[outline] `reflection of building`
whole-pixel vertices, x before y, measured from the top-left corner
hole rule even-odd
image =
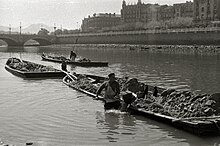
[[[194,18],[195,22],[202,22],[204,23],[212,21],[219,20],[220,18],[220,1],[218,0],[194,0]]]
[[[113,13],[115,14],[107,13],[101,13],[97,14],[93,14],[93,16],[91,17],[89,16],[88,18],[84,18],[84,20],[82,22],[82,30],[83,32],[94,31],[100,30],[106,27],[111,27],[119,25],[121,20],[121,16],[117,14]]]

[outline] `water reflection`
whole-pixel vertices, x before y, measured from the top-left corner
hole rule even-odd
[[[0,52],[6,52],[8,50],[7,46],[0,46]]]
[[[39,51],[39,47],[29,46],[28,47],[24,47],[24,51],[30,53],[38,53]]]
[[[16,47],[4,47],[0,48],[0,52],[5,52],[15,53],[19,52],[22,53],[21,57],[23,57],[26,52],[29,55],[34,53],[38,54],[40,59],[40,55],[44,52],[51,55],[56,56],[60,56],[69,57],[70,51],[74,50],[77,52],[78,56],[82,56],[94,61],[109,61],[109,67],[103,68],[82,68],[69,65],[68,68],[73,71],[81,73],[90,73],[105,76],[110,72],[115,72],[119,77],[124,76],[135,77],[142,81],[152,85],[153,86],[157,86],[165,88],[171,88],[187,90],[195,90],[204,93],[211,93],[220,92],[219,88],[220,84],[220,69],[218,66],[220,63],[220,59],[218,54],[200,54],[187,50],[182,53],[180,47],[178,51],[174,49],[170,51],[166,50],[167,49],[161,50],[134,51],[130,51],[128,47],[122,45],[116,47],[100,45],[95,46],[78,45],[74,46],[68,45],[64,46],[60,45],[45,47],[26,47],[22,48]]]
[[[190,145],[194,146],[196,145],[201,146],[205,146],[209,145],[218,146],[220,145],[220,136],[198,136],[185,131],[181,129],[178,129],[170,125],[164,124],[164,123],[159,121],[153,120],[140,116],[135,116],[137,123],[142,122],[144,122],[146,127],[144,127],[148,136],[152,138],[151,140],[156,139],[158,139],[155,137],[166,138],[167,140],[168,141],[174,139],[177,141],[178,145]],[[150,134],[154,133],[153,134],[153,135]]]
[[[111,142],[117,142],[117,145],[175,145],[219,145],[220,137],[205,138],[201,138],[167,125],[141,117],[115,112],[103,112],[103,106],[96,106],[96,103],[92,102],[86,98],[82,98],[84,102],[70,102],[73,98],[77,97],[77,91],[73,91],[62,84],[62,80],[44,80],[38,84],[38,81],[26,81],[9,74],[4,68],[5,63],[9,57],[21,57],[22,59],[50,66],[51,65],[59,69],[61,64],[42,61],[41,56],[42,52],[48,53],[52,55],[61,55],[69,57],[69,53],[73,48],[71,47],[64,47],[59,45],[50,47],[27,47],[23,48],[15,47],[0,47],[0,70],[1,104],[0,109],[2,135],[5,135],[5,139],[16,142],[20,139],[28,140],[29,135],[33,135],[33,139],[43,138],[42,143],[53,143],[50,145],[73,145],[76,141],[79,143],[83,141],[87,144],[100,145],[107,145]],[[103,76],[107,76],[109,72],[115,72],[118,77],[126,76],[135,77],[142,81],[152,84],[168,88],[173,87],[179,89],[185,89],[200,90],[207,93],[219,92],[220,80],[220,67],[219,69],[220,60],[219,55],[207,55],[180,53],[159,52],[143,51],[131,51],[125,47],[117,47],[101,46],[97,45],[92,47],[88,46],[75,46],[74,49],[79,55],[95,61],[109,61],[109,67],[86,68],[68,65],[68,69],[78,73],[93,74]],[[53,116],[63,120],[62,128],[57,129],[63,135],[62,139],[49,125],[56,123]],[[89,104],[92,105],[88,111],[102,111],[93,113],[86,117],[81,115],[87,114],[87,111],[80,110],[80,112],[75,112]],[[31,129],[27,131],[27,126],[23,126],[24,122],[19,115],[22,115],[22,119],[27,119],[25,124],[30,125]],[[62,102],[57,102],[54,98],[62,99]],[[71,120],[76,120],[75,125],[71,124]],[[26,111],[32,114],[22,114]],[[14,134],[18,138],[11,138]],[[33,126],[33,123],[38,123],[38,125]],[[74,112],[75,116],[69,116]],[[32,82],[38,86],[31,85]],[[45,116],[47,121],[45,124]],[[95,117],[94,121],[90,121]]]
[[[4,51],[0,50],[3,52],[15,52],[13,53],[18,52],[24,52],[24,48],[22,47],[6,47],[5,46]]]
[[[135,131],[136,131],[134,127],[135,125],[135,118],[129,114],[127,113],[123,113],[119,111],[114,110],[111,110],[107,111],[103,112],[105,113],[100,112],[96,112],[97,126],[100,130],[101,128],[101,134],[107,137],[99,139],[106,139],[110,142],[117,142],[121,136],[122,135],[135,135]]]

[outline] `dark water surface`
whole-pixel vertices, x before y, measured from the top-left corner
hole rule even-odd
[[[85,68],[72,66],[68,66],[69,70],[79,73],[95,74],[105,76],[111,72],[115,72],[117,76],[124,76],[135,77],[149,84],[167,88],[186,89],[190,89],[197,92],[208,93],[220,92],[220,54],[207,54],[166,52],[154,51],[132,51],[127,48],[94,46],[79,46],[71,47],[57,46],[52,48],[36,47],[12,48],[0,47],[0,141],[7,144],[13,144],[19,146],[23,146],[27,142],[32,142],[38,146],[48,146],[95,145],[132,145],[145,146],[149,145],[158,146],[162,145],[173,146],[179,145],[188,146],[186,145],[199,146],[220,145],[220,137],[215,137],[201,138],[158,122],[143,117],[131,115],[114,111],[104,111],[102,102],[93,100],[89,97],[66,86],[62,83],[62,79],[32,80],[25,80],[11,74],[4,69],[4,64],[9,57],[21,57],[22,59],[47,65],[51,65],[60,69],[60,64],[42,61],[40,56],[42,52],[48,53],[52,55],[62,55],[68,57],[70,50],[74,49],[79,55],[98,61],[109,61],[109,67],[99,68]]]

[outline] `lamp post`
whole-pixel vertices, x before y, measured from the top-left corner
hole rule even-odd
[[[78,29],[78,21],[77,23],[77,31]]]
[[[54,22],[54,35],[56,35],[56,24]]]
[[[9,24],[9,34],[11,34],[11,24]]]
[[[21,30],[22,26],[21,25],[21,21],[20,24],[20,36],[21,34]]]
[[[61,26],[61,36],[62,34],[62,24]]]

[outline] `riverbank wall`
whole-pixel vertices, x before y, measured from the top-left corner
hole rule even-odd
[[[216,29],[203,29],[191,30],[193,29],[185,30],[166,30],[137,31],[117,32],[95,33],[84,33],[68,35],[58,35],[57,38],[57,44],[134,44],[155,45],[220,45],[220,28]]]

